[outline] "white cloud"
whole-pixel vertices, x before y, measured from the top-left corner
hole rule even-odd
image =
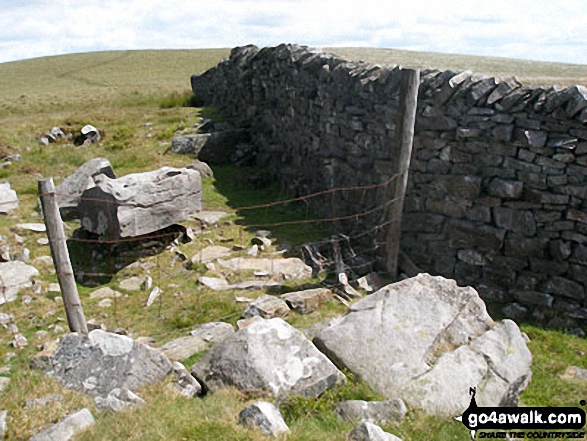
[[[263,46],[287,42],[321,46],[368,46],[401,48],[428,51],[490,55],[587,64],[587,35],[584,30],[587,17],[587,3],[574,0],[497,0],[489,1],[373,0],[352,1],[330,0],[229,0],[164,2],[160,0],[87,0],[82,3],[76,0],[43,0],[29,1],[3,0],[3,26],[0,30],[0,62],[46,55],[112,49],[229,47],[251,43]]]

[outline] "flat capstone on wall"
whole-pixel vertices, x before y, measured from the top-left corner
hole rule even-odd
[[[495,78],[476,73],[430,70],[421,71],[415,139],[403,217],[401,247],[421,268],[433,274],[456,279],[460,285],[473,285],[486,301],[504,305],[503,313],[517,319],[531,318],[550,326],[570,329],[580,334],[587,329],[587,88],[534,87],[522,84],[514,78]],[[336,187],[350,187],[385,182],[389,177],[399,90],[399,67],[353,62],[297,45],[281,45],[273,48],[241,47],[233,49],[228,59],[201,75],[192,77],[193,92],[208,106],[217,107],[238,125],[248,129],[256,149],[257,164],[267,166],[290,194],[301,195]],[[361,194],[340,193],[335,205],[323,204],[314,209],[336,216],[357,213],[380,206],[385,196],[385,188]],[[377,213],[345,226],[352,232],[371,228],[382,219]]]

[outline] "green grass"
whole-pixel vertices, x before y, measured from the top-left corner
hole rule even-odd
[[[25,243],[19,244],[11,228],[16,222],[41,222],[37,199],[37,179],[52,176],[57,184],[87,160],[96,157],[109,158],[118,176],[165,166],[185,166],[192,158],[166,153],[175,132],[197,124],[200,117],[220,119],[218,109],[190,108],[189,75],[201,72],[228,55],[228,50],[204,50],[200,51],[128,51],[70,55],[0,64],[0,150],[21,154],[23,159],[0,171],[0,178],[8,180],[20,197],[20,209],[0,218],[0,231],[14,252],[29,248],[33,258],[49,255],[49,248],[38,244],[39,233],[21,233]],[[218,319],[234,324],[245,306],[234,301],[235,294],[254,298],[263,294],[261,289],[242,293],[212,291],[196,283],[199,275],[218,276],[217,272],[198,264],[189,270],[168,250],[148,256],[131,255],[127,263],[140,260],[142,268],[126,267],[113,271],[107,248],[102,260],[90,262],[100,271],[113,272],[105,282],[116,290],[121,280],[132,275],[149,275],[164,294],[150,307],[143,306],[149,292],[127,292],[109,308],[100,308],[97,300],[88,298],[94,287],[78,285],[86,317],[105,324],[109,329],[124,328],[135,337],[148,336],[157,339],[157,346],[182,335],[196,325]],[[46,425],[84,406],[95,410],[89,398],[67,390],[39,372],[28,369],[29,361],[41,345],[62,335],[52,331],[57,325],[67,329],[63,307],[53,300],[57,295],[46,292],[48,285],[57,281],[50,265],[35,263],[44,295],[37,296],[26,290],[19,296],[30,294],[34,300],[26,306],[17,301],[0,307],[0,312],[14,314],[17,325],[30,344],[19,352],[10,347],[11,333],[0,332],[0,366],[10,366],[10,385],[1,398],[0,408],[8,410],[9,439],[26,439]],[[138,392],[149,404],[117,415],[97,414],[97,425],[78,439],[88,440],[264,440],[260,433],[242,428],[236,422],[239,411],[253,400],[231,389],[189,401],[174,394],[166,382]],[[229,247],[236,244],[247,245],[257,229],[271,229],[277,245],[287,243],[296,246],[306,242],[327,238],[331,232],[320,224],[275,226],[296,219],[313,219],[304,204],[294,203],[252,210],[242,208],[285,199],[278,186],[270,183],[260,188],[249,185],[248,176],[260,170],[224,166],[214,168],[215,178],[203,180],[204,208],[227,211],[229,216],[214,227],[210,227],[193,242],[177,246],[190,258],[211,242]],[[587,368],[587,341],[558,332],[524,325],[522,329],[531,337],[529,345],[534,357],[533,380],[521,399],[525,405],[577,405],[578,399],[587,398],[586,384],[559,378],[569,364]],[[344,440],[351,427],[333,415],[334,403],[343,398],[375,398],[375,394],[356,378],[314,400],[292,399],[281,406],[292,432],[288,440]],[[491,73],[490,68],[509,70],[520,68],[514,61],[417,54],[404,51],[354,49],[346,54],[371,61],[406,64],[410,62],[460,69],[460,62],[470,62],[469,69]],[[432,418],[412,410],[403,423],[385,428],[406,440],[440,439],[465,440],[470,438],[463,426],[449,419]],[[65,140],[43,147],[36,140],[56,125],[74,134],[87,123],[99,128],[104,136],[98,144],[80,148]],[[584,82],[584,71],[569,65],[549,72],[547,63],[523,63],[529,70],[522,73],[528,78],[548,78],[550,82]],[[344,312],[346,308],[333,300],[318,311],[308,315],[290,314],[287,321],[300,329]],[[26,398],[39,398],[57,392],[65,396],[62,402],[38,410],[24,407]],[[287,281],[285,291],[319,285],[323,280]],[[80,224],[68,221],[66,234],[70,235]],[[71,254],[79,258],[92,250],[76,249]],[[185,362],[188,367],[204,354],[200,352]],[[49,335],[37,339],[35,332],[49,329]],[[241,280],[245,275],[234,273],[230,280]],[[197,226],[196,221],[187,221],[186,226]],[[8,353],[15,352],[15,357],[8,361]]]

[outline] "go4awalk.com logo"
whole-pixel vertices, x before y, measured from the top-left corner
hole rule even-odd
[[[581,430],[586,424],[586,415],[584,410],[578,407],[478,407],[475,400],[476,388],[470,388],[471,401],[469,406],[463,414],[454,418],[471,431],[471,435],[474,440],[477,434],[478,438],[527,439],[585,439],[585,432]],[[482,430],[497,430],[494,432],[478,432]],[[583,400],[579,403],[583,406],[587,403]]]

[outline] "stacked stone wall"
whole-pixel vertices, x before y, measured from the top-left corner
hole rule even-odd
[[[503,304],[505,314],[519,319],[532,316],[548,325],[574,329],[587,327],[587,89],[579,86],[569,88],[524,86],[514,78],[500,79],[470,72],[422,70],[415,138],[403,218],[401,246],[423,270],[475,286],[486,300]],[[332,55],[293,45],[283,45],[273,48],[242,47],[233,50],[229,59],[192,80],[193,92],[208,106],[217,107],[241,126],[249,129],[257,150],[257,163],[268,166],[290,194],[304,194],[331,188],[377,184],[388,179],[398,103],[399,67],[375,65],[344,60]],[[315,208],[336,215],[358,213],[380,206],[385,197],[385,188],[361,193],[339,193],[335,204],[324,204]],[[351,228],[366,229],[380,221],[376,215],[356,221]]]

